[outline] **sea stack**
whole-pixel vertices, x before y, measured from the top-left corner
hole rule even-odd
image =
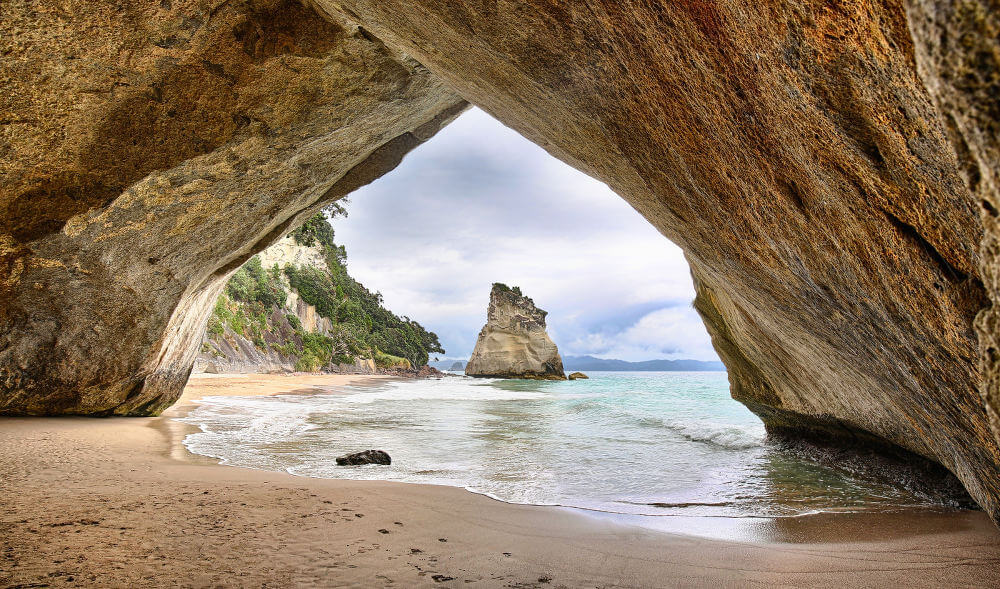
[[[491,291],[487,322],[480,333],[474,350],[465,368],[465,375],[478,377],[515,378],[551,380],[565,380],[563,365],[557,347],[546,332],[545,319],[547,312],[536,307],[533,300],[523,295],[518,287],[511,288],[501,283],[494,283]]]

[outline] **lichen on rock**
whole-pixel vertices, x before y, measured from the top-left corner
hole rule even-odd
[[[53,3],[5,2],[0,27],[0,78],[10,87],[0,95],[0,302],[0,414],[154,415],[177,400],[187,379],[213,305],[230,275],[252,256],[291,231],[329,203],[394,168],[403,156],[464,110],[468,105],[417,62],[335,16],[293,0],[206,3],[190,0],[167,2],[76,3],[72,15]]]
[[[487,322],[480,332],[473,352],[465,368],[465,375],[480,377],[515,378],[549,380],[565,380],[565,376],[561,359],[557,347],[546,332],[545,319],[547,312],[536,307],[533,300],[523,295],[518,287],[511,288],[501,283],[494,283],[491,289]]]

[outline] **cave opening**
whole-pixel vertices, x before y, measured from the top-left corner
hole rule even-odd
[[[429,354],[430,364],[452,376],[424,381],[391,383],[351,391],[348,397],[305,398],[298,407],[310,428],[287,427],[289,399],[221,400],[184,418],[204,430],[189,439],[188,449],[248,466],[277,465],[308,476],[382,479],[463,486],[511,502],[557,504],[636,516],[703,516],[777,518],[819,511],[880,511],[912,504],[931,508],[969,506],[970,501],[953,478],[913,467],[913,459],[769,438],[759,417],[730,396],[730,383],[692,301],[694,292],[683,253],[605,185],[568,166],[477,108],[460,116],[390,172],[350,194],[327,220],[337,263],[391,311],[434,331],[445,352]],[[586,381],[562,382],[474,379],[460,376],[486,314],[487,294],[495,281],[515,286],[547,311],[547,331],[559,347],[567,373],[579,369],[590,374]],[[391,471],[331,470],[333,454],[361,446],[386,448],[396,459]],[[313,242],[284,241],[260,254],[262,272],[288,262],[324,264],[320,255],[288,251]],[[297,313],[306,330],[336,333],[342,311],[319,308]],[[732,525],[702,529],[708,535],[759,537],[777,532],[771,527]],[[238,422],[247,416],[277,415],[273,423],[246,442]],[[195,370],[224,365],[218,356],[254,346],[251,341],[201,354]],[[212,317],[204,346],[214,346],[213,325],[233,335],[224,318]]]
[[[201,2],[164,0],[158,3],[7,3],[0,26],[6,91],[0,105],[0,411],[5,452],[0,462],[8,545],[0,577],[17,586],[169,579],[227,581],[236,571],[255,584],[351,582],[496,582],[513,586],[622,584],[658,585],[672,578],[768,583],[852,580],[874,586],[995,582],[1000,495],[1000,345],[997,200],[996,13],[987,2],[822,3],[678,2],[452,3],[438,0]],[[314,370],[328,363],[407,370],[438,355],[451,365],[465,357],[496,279],[512,285],[550,312],[550,330],[565,353],[652,359],[692,352],[665,339],[693,316],[686,299],[674,308],[659,281],[694,290],[696,310],[729,372],[600,371],[572,382],[445,378],[359,382]],[[471,182],[463,200],[439,199],[457,162],[440,160],[429,189],[400,175],[479,112],[446,127],[473,103],[561,161],[609,186],[619,198],[590,199],[593,184],[558,175],[521,178],[533,156],[503,154],[471,166],[494,176]],[[624,534],[569,521],[564,510],[510,506],[452,489],[330,481],[318,477],[383,478],[463,487],[511,502],[571,505],[597,513],[669,521],[681,533],[722,520],[774,522],[759,534],[708,530],[728,539],[824,542],[804,550]],[[331,203],[383,177],[355,195],[349,217],[311,225],[331,274],[287,271],[261,254]],[[222,362],[204,328],[249,356],[269,354],[292,374],[191,375],[193,362]],[[923,464],[962,486],[986,513],[957,513],[969,498],[933,489],[933,475],[905,470]],[[341,451],[388,449],[393,462],[338,472]],[[657,232],[684,249],[683,264],[640,268],[666,245]],[[471,162],[495,141],[479,128],[455,151]],[[322,330],[345,325],[365,346],[335,348]],[[192,452],[281,474],[177,462],[192,460]],[[655,229],[613,230],[631,205]],[[148,425],[183,428],[169,440]],[[55,419],[110,415],[160,419]]]

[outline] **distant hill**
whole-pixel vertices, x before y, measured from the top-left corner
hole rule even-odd
[[[566,371],[666,371],[726,371],[725,367],[721,361],[704,361],[683,359],[677,360],[654,360],[634,362],[612,359],[602,359],[589,356],[567,356],[562,359]]]
[[[441,370],[455,371],[460,372],[464,370],[465,365],[465,361],[447,360],[428,361],[428,365]]]
[[[726,371],[724,365],[719,361],[679,360],[654,360],[638,362],[634,362],[612,359],[602,359],[591,356],[568,356],[563,359],[564,368],[567,372],[572,371],[584,371],[588,370],[597,371]],[[450,360],[429,361],[429,365],[442,370],[460,371],[464,370],[464,362]],[[457,363],[462,366],[456,368]]]

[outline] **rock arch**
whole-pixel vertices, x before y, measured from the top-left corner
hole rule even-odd
[[[152,414],[170,404],[181,390],[211,301],[230,272],[318,207],[391,169],[401,157],[474,102],[557,157],[606,182],[688,255],[698,294],[696,304],[729,371],[734,394],[777,432],[883,443],[926,457],[949,468],[995,519],[1000,515],[1000,454],[996,434],[1000,384],[996,365],[997,223],[998,28],[995,1],[807,1],[679,0],[663,4],[603,0],[498,2],[355,0],[204,2],[177,0],[151,7],[144,2],[81,5],[78,13],[65,14],[54,4],[5,6],[3,75],[12,87],[0,100],[2,169],[0,238],[0,413]]]

